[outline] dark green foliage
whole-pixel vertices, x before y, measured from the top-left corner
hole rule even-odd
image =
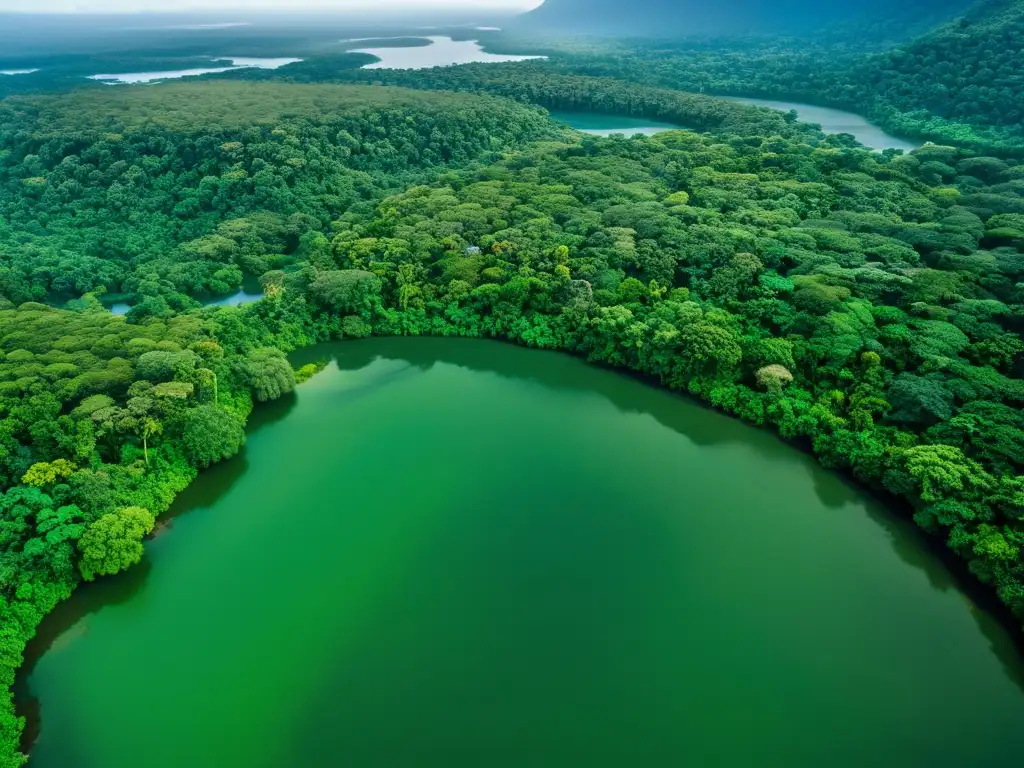
[[[459,67],[422,70],[344,70],[324,79],[341,82],[376,82],[408,88],[491,93],[554,110],[603,112],[638,116],[669,122],[697,130],[712,130],[747,136],[784,135],[817,135],[811,127],[796,123],[778,112],[732,103],[704,95],[650,87],[640,87],[625,81],[588,75],[594,68],[571,60],[567,62],[522,62],[511,64],[471,64]]]
[[[890,419],[895,422],[913,425],[931,424],[949,419],[953,411],[953,394],[943,383],[942,378],[925,378],[906,373],[896,377],[889,390],[888,399],[891,406]]]
[[[904,13],[907,23],[882,23],[871,29],[846,26],[833,27],[831,35],[815,35],[813,39],[791,39],[771,34],[771,26],[759,25],[742,38],[747,18],[757,18],[755,13],[727,18],[728,5],[707,5],[709,14],[720,14],[733,26],[729,37],[708,40],[687,38],[635,40],[583,38],[536,43],[533,29],[503,46],[509,51],[549,53],[550,61],[528,63],[529,68],[546,75],[587,75],[685,91],[794,101],[852,110],[866,116],[896,134],[970,146],[985,154],[1022,156],[1024,147],[1024,4],[1019,0],[982,0],[972,5],[967,2],[912,4],[891,3],[876,16],[885,19]],[[781,19],[776,3],[756,3],[763,13]],[[821,21],[820,4],[805,14],[809,22]],[[856,14],[862,3],[844,3],[845,12]],[[654,38],[672,33],[672,28],[662,23]],[[1007,182],[1014,180],[1008,169],[997,180]],[[991,174],[993,166],[978,166],[979,170]],[[992,183],[996,178],[979,176],[982,183]]]
[[[967,123],[1018,127],[1024,118],[1024,5],[1017,0],[984,0],[959,19],[937,29],[899,48],[868,60],[860,69],[858,99],[875,98],[903,112],[922,110],[934,115]],[[993,182],[1002,170],[994,166],[973,165],[981,174],[971,173],[970,168],[957,168],[960,173],[979,176],[985,181]]]
[[[189,375],[195,368],[197,356],[190,350],[155,350],[143,353],[136,363],[136,371],[139,378],[154,382],[165,382]]]
[[[319,272],[309,286],[309,292],[324,308],[343,314],[353,314],[364,310],[371,299],[380,294],[380,279],[373,273],[361,270],[350,269],[346,270],[330,270]]]
[[[372,334],[372,326],[361,318],[356,316],[347,316],[342,320],[341,333],[343,338],[366,338]]]

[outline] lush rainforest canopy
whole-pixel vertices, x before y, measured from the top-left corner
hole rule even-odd
[[[283,353],[321,340],[395,334],[490,337],[576,354],[598,363],[635,371],[777,433],[906,505],[919,525],[940,539],[1024,622],[1024,341],[1024,147],[1018,3],[988,3],[1001,13],[966,18],[905,46],[819,60],[820,48],[762,44],[572,42],[548,50],[551,61],[410,71],[359,71],[347,57],[319,57],[275,72],[238,72],[234,80],[118,88],[95,86],[57,95],[11,96],[0,103],[0,684],[9,687],[39,620],[79,584],[135,564],[158,517],[200,469],[238,452],[252,404],[281,397],[316,367],[293,370]],[[812,93],[822,100],[867,107],[908,129],[947,139],[909,153],[868,151],[846,135],[826,137],[789,114],[742,106],[680,89],[728,92],[750,87],[766,95]],[[539,107],[594,110],[666,120],[690,128],[649,138],[587,138],[551,122]],[[23,725],[7,697],[0,706],[0,767],[22,765],[18,742]],[[197,299],[234,290],[247,278],[260,280],[267,297],[247,307],[202,308]],[[115,317],[104,307],[117,299],[134,305],[127,317]]]

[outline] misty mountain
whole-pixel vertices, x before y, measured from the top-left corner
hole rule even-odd
[[[968,8],[973,0],[546,0],[541,6],[519,18],[518,27],[538,33],[655,36],[703,35],[722,36],[755,35],[806,35],[831,27],[894,24],[936,23],[947,20]]]
[[[857,78],[858,87],[874,97],[881,97],[902,111],[923,110],[935,115],[976,124],[1021,125],[1024,115],[1024,0],[983,0],[959,18],[911,41],[866,60]]]

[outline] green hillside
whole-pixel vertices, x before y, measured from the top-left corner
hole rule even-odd
[[[859,99],[872,100],[905,111],[923,110],[930,114],[970,123],[1004,126],[1019,126],[1024,120],[1024,3],[1019,0],[986,0],[975,6],[961,18],[907,44],[869,59],[860,67],[854,80],[860,89]]]

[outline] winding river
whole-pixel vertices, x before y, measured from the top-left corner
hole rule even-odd
[[[772,436],[635,381],[564,356],[482,341],[450,339],[382,339],[323,346],[296,354],[295,363],[329,359],[330,365],[287,399],[256,410],[243,454],[203,474],[180,498],[139,568],[84,588],[45,621],[22,676],[23,704],[41,725],[31,768],[290,768],[732,766],[884,766],[975,767],[1024,765],[1024,670],[1007,633],[965,595],[910,525]]]
[[[217,74],[245,68],[276,69],[294,63],[299,63],[303,59],[293,58],[218,57],[210,61],[217,62],[228,62],[230,66],[220,66],[168,71],[155,71],[91,75],[87,78],[113,85],[119,85],[162,82],[168,80],[210,74]]]
[[[844,111],[796,103],[734,97],[717,97],[726,100],[785,111],[795,110],[801,121],[820,124],[824,133],[849,133],[865,146],[877,149],[896,148],[908,152],[919,147],[920,143],[902,139],[889,134],[858,115]],[[550,113],[553,119],[563,122],[582,132],[599,136],[622,134],[629,136],[640,134],[648,136],[681,127],[670,123],[654,121],[649,119],[586,111],[556,111]]]
[[[836,109],[792,102],[743,97],[717,97],[730,101],[779,110],[784,112],[795,111],[800,121],[819,124],[824,133],[845,133],[853,135],[864,146],[879,150],[890,149],[901,149],[908,152],[921,147],[921,142],[897,137],[889,134],[860,115]]]

